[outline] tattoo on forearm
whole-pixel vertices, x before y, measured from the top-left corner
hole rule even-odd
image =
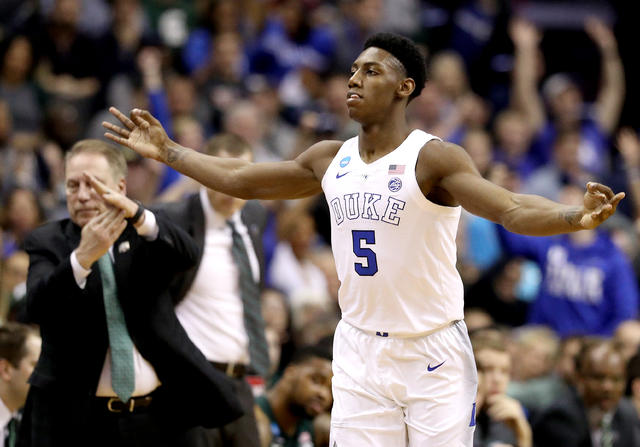
[[[170,165],[171,164],[179,160],[184,156],[184,152],[181,148],[171,147],[169,149],[168,147],[167,157],[167,161]]]
[[[562,213],[562,217],[564,218],[566,222],[573,226],[577,225],[580,221],[581,217],[581,211],[577,209],[572,209]]]

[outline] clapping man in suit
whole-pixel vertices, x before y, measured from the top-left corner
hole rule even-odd
[[[201,249],[201,255],[196,265],[175,281],[172,287],[177,304],[176,313],[190,338],[212,365],[234,380],[245,413],[243,417],[218,429],[206,429],[199,427],[192,429],[179,445],[186,447],[254,447],[260,445],[253,408],[254,404],[252,390],[246,379],[247,374],[265,377],[268,370],[268,352],[264,331],[264,322],[260,313],[259,289],[262,267],[262,250],[261,235],[266,219],[266,210],[256,201],[249,202],[202,187],[198,192],[181,201],[165,205],[163,209],[171,220],[189,233]],[[220,134],[209,140],[203,150],[210,155],[251,160],[252,152],[248,142],[233,134]]]
[[[36,329],[30,326],[14,322],[9,322],[0,327],[0,428],[3,432],[4,447],[14,447],[16,444],[21,410],[25,402],[29,388],[28,379],[33,370],[41,350],[41,339]]]
[[[81,140],[70,149],[65,159],[65,182],[69,218],[49,223],[35,230],[24,243],[30,259],[27,287],[27,316],[40,325],[43,342],[42,352],[32,376],[19,439],[20,446],[176,446],[175,440],[189,427],[199,425],[213,426],[231,421],[241,414],[232,383],[209,364],[188,338],[175,314],[168,287],[175,275],[193,266],[198,257],[198,248],[188,235],[159,214],[154,214],[126,197],[126,163],[120,151],[101,140]]]

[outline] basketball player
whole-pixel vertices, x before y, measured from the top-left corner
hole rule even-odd
[[[414,44],[401,36],[383,33],[372,36],[352,66],[348,85],[347,104],[350,116],[362,126],[358,136],[346,141],[319,141],[293,161],[256,163],[207,156],[183,147],[170,140],[159,122],[147,112],[135,109],[128,118],[115,108],[110,109],[125,127],[104,123],[107,137],[147,157],[154,158],[216,190],[247,199],[294,199],[324,192],[330,208],[332,227],[332,245],[341,284],[339,301],[343,316],[335,333],[331,447],[363,446],[471,446],[475,421],[476,370],[463,316],[463,287],[456,268],[455,236],[462,206],[473,213],[503,225],[511,231],[531,235],[547,235],[596,227],[612,214],[625,193],[614,194],[607,186],[589,182],[582,207],[568,207],[537,196],[516,194],[482,179],[464,149],[419,130],[409,129],[404,114],[408,102],[420,94],[425,82],[425,61]]]

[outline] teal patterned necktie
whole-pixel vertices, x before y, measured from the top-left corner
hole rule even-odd
[[[104,306],[105,310],[111,354],[111,365],[112,385],[113,389],[121,401],[127,402],[133,393],[135,382],[135,377],[133,359],[133,343],[127,330],[124,315],[117,298],[117,290],[113,266],[108,252],[98,260],[102,281]]]
[[[5,447],[15,447],[16,443],[17,433],[17,424],[18,420],[14,417],[12,417],[9,422],[7,426],[7,434],[5,442]]]
[[[246,248],[241,236],[237,231],[233,223],[229,220],[228,223],[232,231],[232,255],[238,269],[239,275],[238,279],[243,305],[243,312],[245,329],[247,333],[249,341],[249,346],[250,362],[253,369],[262,377],[266,377],[269,369],[269,362],[268,349],[265,334],[265,327],[261,312],[260,293],[259,284],[254,280]]]

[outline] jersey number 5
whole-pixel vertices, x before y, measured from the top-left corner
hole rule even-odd
[[[366,265],[358,262],[354,263],[355,271],[361,276],[373,276],[378,270],[376,253],[373,250],[367,247],[362,247],[363,240],[367,244],[375,244],[375,232],[372,230],[352,230],[353,251],[356,256],[362,258],[366,258]]]

